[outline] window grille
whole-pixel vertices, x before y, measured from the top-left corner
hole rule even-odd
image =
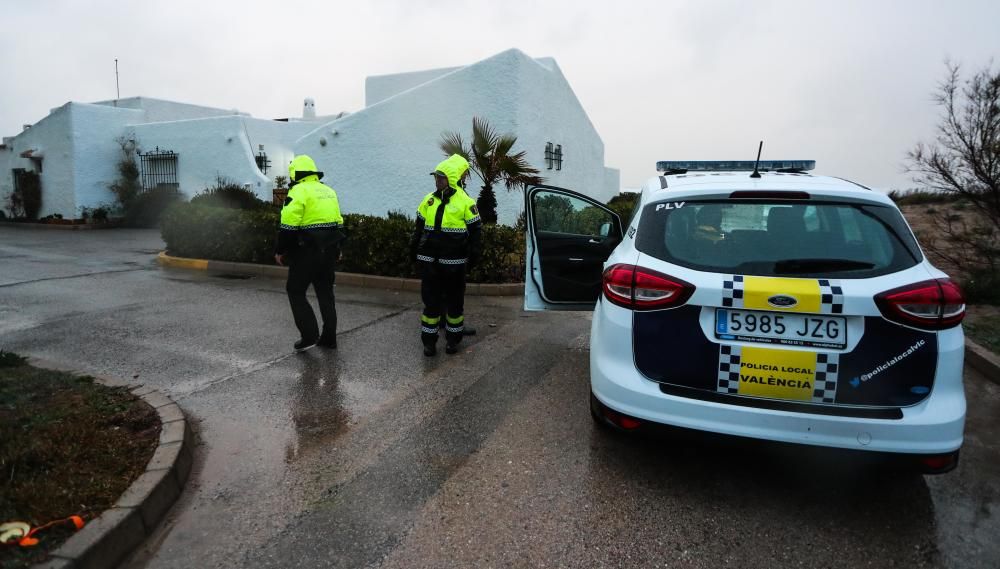
[[[546,169],[550,170],[553,168],[554,156],[554,150],[553,143],[547,141],[545,148],[545,159]]]
[[[556,144],[554,153],[553,160],[555,164],[555,170],[562,170],[563,155],[562,146]]]
[[[141,182],[143,190],[147,191],[161,185],[177,186],[177,168],[178,154],[167,150],[161,151],[157,146],[156,149],[145,153],[137,152],[140,158],[141,174]]]
[[[255,156],[256,164],[258,168],[262,173],[266,175],[270,166],[271,166],[271,162],[268,158],[267,154],[262,150]]]

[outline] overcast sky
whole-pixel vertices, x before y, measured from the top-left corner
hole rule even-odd
[[[764,158],[816,158],[819,173],[838,175],[884,189],[913,186],[903,169],[906,151],[918,141],[932,139],[938,113],[930,98],[949,58],[974,71],[1000,56],[1000,1],[940,1],[717,2],[705,1],[592,2],[555,0],[459,2],[422,0],[368,0],[316,2],[170,1],[0,0],[0,134],[13,135],[67,101],[91,102],[115,97],[114,58],[119,60],[122,97],[141,95],[240,110],[262,118],[300,116],[303,96],[314,96],[319,114],[363,108],[365,76],[467,64],[515,46],[534,57],[554,56],[605,142],[607,165],[621,169],[623,187],[636,187],[653,174],[657,159],[753,159],[759,139],[765,141]]]

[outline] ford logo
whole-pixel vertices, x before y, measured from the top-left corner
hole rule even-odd
[[[799,303],[796,298],[786,295],[775,295],[768,298],[767,302],[770,305],[777,308],[790,308],[795,306]]]

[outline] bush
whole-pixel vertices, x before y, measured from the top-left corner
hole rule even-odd
[[[621,219],[623,225],[628,225],[631,219],[632,213],[635,205],[638,201],[640,194],[636,192],[623,192],[611,198],[607,203],[607,206],[618,214]]]
[[[280,215],[276,208],[249,210],[215,207],[197,203],[181,203],[171,206],[164,216],[160,229],[170,255],[228,261],[273,264],[273,251]],[[398,277],[415,277],[414,265],[409,256],[409,240],[414,228],[413,220],[399,213],[385,218],[358,214],[347,214],[344,219],[348,238],[343,247],[343,259],[338,267],[340,271]],[[470,273],[469,282],[520,282],[524,272],[524,234],[508,226],[484,226],[484,253],[481,262]]]
[[[191,199],[191,203],[200,205],[238,209],[262,209],[271,207],[271,203],[260,199],[255,193],[231,180],[223,177],[218,177],[215,185],[205,190]]]
[[[907,190],[893,190],[888,193],[888,197],[894,201],[898,206],[907,205],[940,204],[952,202],[956,201],[960,197],[953,194],[935,191],[930,191],[915,189]]]
[[[171,185],[162,185],[136,195],[125,210],[124,224],[129,227],[153,228],[158,226],[164,213],[171,205],[183,201],[178,191]]]
[[[120,146],[121,156],[116,166],[119,176],[117,180],[109,185],[109,189],[115,196],[117,202],[122,209],[127,212],[132,203],[142,191],[142,186],[140,180],[140,171],[135,159],[135,141],[119,136],[115,141]]]
[[[971,304],[987,304],[1000,305],[1000,274],[994,273],[986,269],[971,271],[967,277],[959,279],[963,289],[967,302]]]
[[[187,203],[178,203],[171,206],[164,214],[161,225],[161,233],[170,254],[178,256],[251,263],[273,263],[274,240],[279,217],[277,210],[244,210],[214,207]]]

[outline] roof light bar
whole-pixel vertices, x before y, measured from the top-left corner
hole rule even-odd
[[[739,161],[657,161],[656,166],[657,171],[665,172],[678,171],[719,172],[744,171],[754,171],[755,160],[741,160]],[[758,167],[759,171],[775,171],[779,170],[802,171],[809,171],[815,169],[816,160],[761,160]]]

